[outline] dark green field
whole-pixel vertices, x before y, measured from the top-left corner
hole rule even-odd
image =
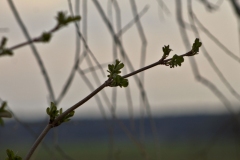
[[[131,136],[123,132],[122,128],[115,123],[114,132],[109,133],[104,120],[78,120],[72,121],[58,128],[57,133],[51,130],[43,141],[48,144],[42,143],[33,155],[32,160],[120,160],[143,160],[147,159],[152,160],[240,160],[240,151],[239,126],[232,118],[227,115],[201,115],[197,116],[167,117],[154,118],[157,128],[158,137],[154,137],[150,126],[150,121],[146,118],[144,132],[141,132],[139,128],[140,124],[140,119],[135,119],[135,129],[132,129],[128,119],[121,119],[122,123],[126,126],[131,134]],[[25,128],[15,122],[8,122],[0,131],[0,160],[4,160],[6,156],[5,150],[8,148],[24,158],[36,138]],[[40,133],[43,127],[41,122],[37,122],[28,125],[37,133]],[[131,138],[144,142],[142,150],[138,146],[134,144]],[[58,143],[55,143],[56,139]],[[158,139],[156,141],[152,139]],[[59,146],[54,145],[59,144]]]
[[[40,146],[37,151],[33,154],[32,160],[50,160],[54,159],[61,160],[69,159],[84,160],[113,160],[111,159],[120,160],[130,160],[137,159],[135,160],[146,159],[144,157],[135,145],[131,143],[115,142],[114,146],[110,148],[108,143],[98,142],[99,143],[69,144],[61,145],[61,148],[56,147],[52,147],[52,144],[47,146],[52,150],[49,152],[46,151],[43,146]],[[240,160],[240,147],[235,144],[231,143],[224,143],[212,144],[210,145],[206,142],[201,144],[192,142],[188,143],[182,143],[171,143],[159,145],[156,150],[153,144],[145,145],[145,149],[147,156],[150,160]],[[16,145],[14,146],[6,146],[11,148],[21,156],[23,157],[26,153],[27,149],[29,149],[30,145]],[[1,153],[0,159],[5,159],[5,155],[4,150],[1,145]],[[67,157],[70,156],[71,158]]]

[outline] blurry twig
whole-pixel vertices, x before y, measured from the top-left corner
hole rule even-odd
[[[115,88],[112,88],[112,92],[111,103],[110,101],[106,95],[104,97],[106,102],[107,99],[109,103],[108,104],[110,108],[111,118],[112,118],[110,126],[110,130],[109,145],[109,159],[113,159],[114,155],[115,147],[115,134],[114,130],[115,126],[115,117],[117,105],[117,88],[113,87]],[[116,22],[116,28],[118,32],[121,28],[121,16],[120,9],[118,5],[117,1],[109,0],[107,5],[108,11],[108,15],[110,23],[114,26],[114,21],[113,16],[112,9],[113,7],[115,12],[116,18],[115,16]],[[119,59],[118,58],[118,54],[117,45],[115,44],[113,38],[112,41],[112,50],[113,60]],[[114,8],[113,6],[114,4]]]
[[[104,77],[106,76],[105,73],[103,69],[96,58],[93,53],[90,49],[89,46],[86,41],[84,37],[80,31],[79,26],[79,24],[75,23],[75,25],[77,29],[77,31],[76,29],[78,35],[82,41],[85,48],[88,52],[86,52],[78,59],[80,59],[79,62],[79,66],[86,55],[88,53],[89,53],[91,57],[92,57],[95,62],[99,67],[100,68],[102,73]],[[69,8],[71,12],[72,16],[73,14],[71,0],[68,0]]]
[[[232,95],[240,101],[240,96],[231,85],[227,80],[225,77],[218,68],[204,46],[203,44],[202,49],[204,54],[206,58],[215,72],[223,83],[232,94]],[[237,114],[233,110],[231,105],[227,98],[218,90],[216,86],[214,87],[213,83],[212,85],[208,85],[213,93],[218,96],[218,97],[224,104],[227,109],[231,114],[232,116],[232,120],[234,120],[234,125],[237,124],[238,129],[240,125],[240,121]],[[190,0],[188,0],[188,12],[189,18],[194,34],[200,38],[200,36],[197,28],[195,25],[195,17],[194,11],[192,8],[192,1]],[[206,155],[209,150],[210,146],[214,145],[213,144],[216,140],[215,136],[210,142],[207,148],[201,151],[200,153]],[[235,138],[239,137],[239,135],[236,135]],[[240,145],[239,141],[235,141],[239,143],[237,144]],[[225,125],[224,128],[226,127]],[[236,149],[238,148],[237,146]],[[219,132],[218,134],[220,134]],[[228,123],[229,125],[229,122]]]
[[[43,61],[42,61],[40,56],[35,46],[31,43],[30,44],[29,44],[35,57],[42,72],[45,82],[47,86],[47,88],[49,92],[50,100],[54,102],[55,102],[55,98],[54,93],[49,76],[48,75],[47,71],[44,66]],[[8,0],[9,5],[17,21],[25,36],[29,43],[30,42],[31,42],[31,38],[27,30],[27,29],[21,19],[20,16],[17,11],[12,0]]]
[[[117,36],[122,37],[120,36],[124,33],[138,21],[139,21],[142,16],[148,11],[149,7],[147,4],[141,11],[141,12],[138,13],[134,18],[135,19],[133,19],[128,23],[119,31],[118,30]]]
[[[164,17],[164,12],[168,15],[172,14],[171,13],[169,9],[166,4],[165,4],[163,0],[156,0],[158,4],[158,10],[159,20],[160,18],[160,7],[163,14],[162,15],[163,19]]]
[[[145,156],[147,156],[147,154],[144,148],[143,147],[131,133],[126,127],[120,120],[116,119],[116,117],[115,113],[114,112],[112,113],[115,121],[115,118],[119,124],[120,126],[127,135],[137,146],[140,150],[141,153]],[[97,95],[94,96],[94,97],[96,100],[100,110],[102,114],[104,119],[109,123],[109,120],[107,120],[103,106],[99,96]],[[79,66],[78,71],[79,73],[89,88],[91,90],[95,89],[94,88],[90,81],[89,80],[85,75]],[[109,100],[108,97],[107,97],[105,92],[102,92],[102,94],[106,103],[109,105],[107,106],[112,106],[112,105]],[[112,134],[111,131],[111,125],[110,127],[108,123],[107,127],[108,125],[108,130],[110,135]],[[110,123],[114,123],[114,121],[112,122]],[[113,107],[108,108],[110,109]]]
[[[77,68],[79,60],[80,48],[80,39],[77,34],[76,39],[76,49],[75,58],[76,62],[74,62],[74,64],[69,76],[69,77],[62,91],[56,101],[56,106],[59,103],[66,93],[71,84],[72,81],[75,75]],[[61,147],[58,142],[58,128],[55,128],[53,133],[54,135],[54,146],[55,148],[61,156],[62,157],[67,160],[73,160],[73,159],[70,155],[66,154],[66,153]],[[76,0],[76,15],[80,15],[79,11],[80,5],[79,0]],[[75,22],[78,23],[80,22]]]
[[[207,0],[200,0],[205,6],[209,11],[213,11],[219,9],[219,8],[223,2],[223,0],[219,0],[215,3],[217,4],[214,4],[210,2]]]
[[[98,105],[98,107],[102,116],[105,121],[108,121],[106,113],[101,100],[99,96],[96,94],[94,97]],[[82,78],[83,80],[86,84],[90,90],[91,91],[95,90],[94,89],[94,87],[90,81],[84,73],[80,67],[78,67],[78,72]]]
[[[60,102],[63,98],[67,92],[73,80],[79,64],[80,54],[80,37],[76,34],[76,50],[75,57],[75,61],[73,65],[73,67],[67,80],[65,83],[64,87],[63,87],[61,92],[60,93],[60,94],[56,100],[56,104],[60,103]],[[77,15],[81,14],[79,12],[79,0],[76,0],[76,15]],[[72,17],[73,15],[72,7],[71,5],[71,1],[69,1],[69,8],[71,8],[70,10]],[[78,32],[76,27],[76,33],[77,33]],[[78,25],[80,24],[76,22]]]
[[[140,63],[140,68],[144,66],[145,62],[146,54],[147,44],[147,40],[141,23],[140,20],[138,21],[136,21],[135,24],[136,25],[139,36],[140,39],[142,44],[141,49],[141,53],[140,58],[141,56]],[[144,117],[145,109],[144,111],[145,105],[145,95],[144,93],[142,97],[140,94],[140,106],[139,104],[140,110],[141,119],[140,124],[140,133],[142,141],[144,141],[145,128],[144,121]],[[130,3],[133,16],[138,18],[137,11],[138,13],[136,4],[134,0],[131,0],[129,1]],[[143,86],[144,84],[144,72],[143,72],[139,74],[139,78]],[[155,146],[157,142],[159,142],[155,139],[154,142],[155,142],[154,144]],[[155,137],[156,138],[155,134],[153,131],[154,139]]]
[[[107,26],[111,34],[114,39],[115,43],[119,46],[120,50],[120,52],[123,58],[128,65],[129,69],[133,72],[134,69],[121,43],[121,42],[118,37],[114,32],[113,28],[111,24],[108,20],[102,8],[97,0],[93,0],[94,3],[99,12],[102,17],[103,20]],[[154,136],[156,137],[158,136],[156,127],[155,123],[152,119],[152,116],[149,103],[147,97],[147,95],[144,89],[144,87],[141,81],[138,77],[139,76],[134,76],[134,77],[137,82],[139,89],[140,89],[141,97],[145,103],[146,109],[148,115],[151,120],[151,126]]]
[[[217,87],[216,85],[204,77],[200,75],[197,64],[196,63],[194,59],[194,57],[192,57],[191,59],[190,57],[191,67],[192,65],[193,74],[196,80],[204,85],[223,103],[225,107],[229,112],[230,113],[235,117],[236,121],[240,124],[240,122],[237,117],[236,117],[234,112],[232,108],[232,106],[230,102],[225,96]],[[183,41],[185,45],[185,48],[189,48],[190,46],[190,45],[186,31],[184,25],[184,23],[182,23],[183,19],[182,18],[182,9],[181,0],[175,0],[177,8],[176,9],[177,18],[179,25],[180,32],[182,36]]]
[[[230,0],[229,3],[230,1],[232,5],[238,18],[240,18],[240,6],[238,2],[240,1],[236,0]]]
[[[240,103],[240,97],[240,96],[228,81],[222,73],[214,62],[210,55],[207,51],[205,47],[204,46],[203,44],[202,49],[204,54],[209,63],[214,70],[215,72],[223,83],[236,99],[238,99]],[[200,38],[200,35],[199,35],[197,27],[195,25],[195,17],[196,17],[193,10],[192,9],[191,5],[189,5],[188,10],[189,18],[191,23],[192,29],[196,36]]]
[[[87,53],[91,54],[90,55],[93,59],[97,65],[100,69],[104,77],[105,77],[105,74],[102,67],[90,49],[88,44],[87,44],[85,39],[81,33],[80,31],[79,24],[77,23],[75,23],[76,29],[77,34],[80,39],[82,40],[84,46],[88,52],[85,52],[80,56],[76,56],[74,65],[72,70],[59,96],[56,101],[58,103],[59,103],[67,92],[71,84],[78,65],[80,65],[86,56]],[[68,0],[69,8],[72,15],[74,14],[72,8],[71,0]]]
[[[43,32],[40,36],[31,39],[30,36],[27,36],[25,35],[25,37],[28,37],[26,42],[21,43],[16,45],[6,49],[8,50],[9,51],[11,51],[10,53],[5,51],[7,50],[3,50],[0,52],[0,56],[7,55],[12,55],[13,53],[12,51],[23,46],[31,44],[35,42],[41,42],[45,43],[50,41],[51,38],[53,33],[62,28],[62,27],[67,25],[68,23],[73,22],[79,20],[80,20],[80,16],[76,17],[68,17],[67,18],[66,13],[62,12],[58,12],[58,14],[56,18],[57,22],[57,23],[51,30],[47,32]],[[9,0],[9,4],[19,24],[24,32],[24,34],[28,33],[27,32],[27,30],[20,18],[19,14],[18,14],[16,9],[12,2],[10,1]],[[25,29],[22,28],[24,27]]]
[[[232,52],[214,36],[209,30],[205,27],[204,26],[198,19],[196,15],[193,12],[193,16],[196,23],[199,27],[208,37],[214,41],[216,45],[217,45],[229,56],[234,60],[240,63],[240,58],[237,56]]]
[[[32,155],[37,147],[46,135],[51,128],[58,126],[58,123],[70,113],[81,106],[93,97],[95,96],[106,87],[112,86],[113,81],[114,80],[109,77],[106,81],[84,98],[69,108],[61,114],[48,124],[39,136],[28,153],[25,159],[28,160],[29,160]],[[160,60],[152,64],[142,68],[124,76],[122,76],[122,78],[126,78],[134,75],[141,72],[156,66],[161,65],[168,65],[168,62],[171,62],[174,58],[165,59],[167,58],[164,55]],[[192,50],[184,54],[177,56],[180,57],[191,56],[195,55]]]
[[[8,106],[7,104],[8,110],[11,114],[13,118],[14,118],[17,123],[18,123],[30,133],[30,135],[31,135],[35,138],[37,138],[39,133],[36,133],[28,124],[21,121],[12,110],[10,106],[9,108],[9,104]],[[43,144],[42,142],[43,147],[49,155],[52,155],[52,153],[50,149],[44,141]],[[4,101],[1,99],[0,97],[0,101]]]
[[[99,70],[100,69],[99,66],[91,66],[85,69],[82,69],[83,73],[87,74],[88,73],[92,72],[94,70]],[[112,63],[111,61],[110,63],[107,63],[99,64],[103,67],[101,68],[105,68],[109,65],[108,64]]]
[[[120,52],[122,56],[130,70],[130,72],[134,72],[134,70],[133,66],[126,53],[123,47],[121,42],[116,34],[115,34],[111,24],[110,23],[107,18],[102,8],[97,0],[93,0],[93,4],[94,3],[102,18],[114,39],[115,42],[118,46],[120,50]],[[147,95],[144,89],[144,87],[141,82],[138,76],[134,76],[134,78],[140,90],[142,98],[145,99],[146,105],[147,114],[148,114],[150,118],[152,118],[151,114],[150,105],[148,101]],[[154,128],[154,132],[157,133],[157,130],[155,124],[152,123],[151,126],[152,124]],[[153,122],[152,120],[151,122]]]
[[[119,38],[120,42],[122,38],[124,33],[132,27],[136,22],[140,20],[140,19],[146,12],[149,7],[147,6],[145,6],[143,10],[128,23],[122,29],[121,22],[121,11],[119,6],[117,0],[112,0],[114,1],[111,1],[113,6],[115,10],[116,18],[116,29],[118,33]],[[130,121],[133,130],[134,128],[134,121],[133,106],[131,92],[130,87],[128,87],[125,89],[127,105],[129,113]],[[118,55],[117,45],[116,44],[113,37],[113,58],[114,60],[117,59]],[[117,89],[113,87],[112,98],[113,107],[116,108],[116,105]],[[127,74],[127,70],[125,66],[123,69],[123,74]],[[112,18],[112,17],[113,16],[109,15],[109,17]],[[125,60],[123,57],[123,62],[125,62]],[[112,14],[110,13],[110,8],[109,10],[109,14]],[[113,20],[109,19],[111,23],[111,21]]]
[[[118,119],[117,118],[115,114],[113,114],[114,120],[116,120],[119,124],[120,126],[127,135],[135,144],[140,150],[143,155],[146,156],[147,156],[147,154],[144,148],[141,144],[141,143],[137,141],[137,140],[131,133],[123,123]],[[104,119],[109,123],[109,120],[107,120],[105,112],[100,98],[98,95],[95,95],[94,98],[95,98],[100,110],[102,114]],[[95,89],[94,88],[90,81],[89,80],[85,75],[79,66],[78,71],[79,73],[89,88],[91,90]],[[112,106],[112,105],[109,100],[107,96],[102,91],[102,94],[106,103],[109,105],[107,106]],[[108,129],[110,135],[111,133],[111,128],[109,127],[111,127],[108,123]],[[111,109],[111,107],[108,108]],[[113,123],[115,122],[110,122]]]

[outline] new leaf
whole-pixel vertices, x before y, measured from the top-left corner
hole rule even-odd
[[[167,64],[171,67],[169,68],[174,68],[176,66],[177,67],[178,66],[182,66],[180,65],[184,62],[184,58],[181,56],[179,56],[175,54],[172,58],[171,61],[170,60]]]
[[[201,43],[197,37],[195,40],[195,41],[192,46],[192,52],[196,54],[199,52],[199,48],[201,47],[202,43],[202,41]]]
[[[112,83],[109,85],[112,87],[120,86],[121,87],[127,87],[128,85],[128,80],[123,78],[123,77],[119,75],[122,72],[120,71],[124,66],[125,65],[118,60],[117,61],[116,59],[115,64],[110,64],[109,63],[107,72],[111,73],[107,76],[111,79],[112,79]]]

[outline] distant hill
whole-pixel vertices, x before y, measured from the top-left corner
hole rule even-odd
[[[198,140],[205,141],[217,136],[224,140],[229,140],[233,138],[237,131],[239,136],[239,126],[231,116],[227,115],[193,115],[191,116],[174,116],[154,118],[153,120],[156,127],[158,138],[162,141],[170,142],[175,141]],[[150,119],[146,118],[142,120],[138,118],[131,122],[129,119],[111,120],[93,119],[95,120],[85,119],[76,119],[71,121],[56,128],[58,131],[58,139],[63,143],[67,142],[82,141],[102,141],[107,140],[110,134],[113,134],[115,139],[124,140],[128,140],[127,136],[119,124],[123,124],[134,136],[139,137],[141,136],[147,139],[151,139],[153,137],[152,127],[152,123]],[[7,143],[28,143],[28,142],[32,143],[35,139],[34,134],[39,135],[42,130],[45,126],[47,122],[37,122],[25,124],[25,127],[17,122],[10,122],[5,124],[5,126],[0,128],[0,146],[1,146]],[[54,131],[52,129],[46,138],[50,140],[53,136]]]

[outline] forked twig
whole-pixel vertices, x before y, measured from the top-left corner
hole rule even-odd
[[[48,124],[35,142],[27,155],[25,159],[25,160],[29,160],[31,156],[34,152],[37,147],[50,129],[59,125],[57,124],[67,115],[85,103],[90,99],[93,97],[103,89],[106,87],[111,86],[111,85],[113,81],[110,77],[106,81],[91,93],[83,99],[75,104],[57,117],[56,118],[56,119]],[[121,77],[126,78],[127,78],[141,72],[156,66],[161,65],[166,65],[174,58],[164,59],[164,55],[160,60],[152,64],[135,71],[124,76]],[[192,50],[184,54],[180,55],[180,57],[191,56],[193,55],[193,51]]]

